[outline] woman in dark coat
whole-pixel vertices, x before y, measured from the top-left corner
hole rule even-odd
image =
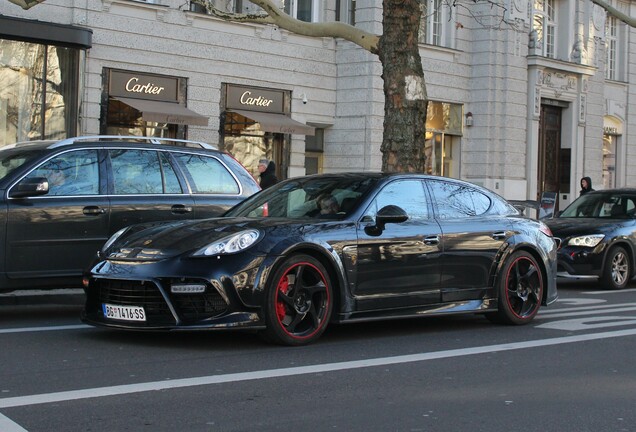
[[[580,180],[581,192],[580,190],[580,195],[584,195],[586,193],[590,191],[595,191],[592,187],[592,182],[590,177],[584,177]]]
[[[259,162],[258,169],[260,173],[260,185],[263,190],[277,183],[278,181],[275,172],[275,163],[266,159],[260,159]]]

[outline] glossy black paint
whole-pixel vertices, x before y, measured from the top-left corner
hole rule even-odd
[[[273,277],[283,262],[294,256],[309,256],[324,265],[333,290],[333,311],[330,322],[342,322],[451,313],[493,313],[499,309],[498,284],[502,283],[500,272],[508,257],[521,249],[529,252],[538,265],[543,287],[541,303],[545,305],[556,301],[556,246],[544,223],[522,217],[500,197],[491,192],[465,182],[421,175],[360,173],[311,176],[286,180],[246,200],[221,218],[133,227],[106,250],[92,268],[86,290],[87,301],[82,320],[94,325],[128,329],[265,328],[268,290],[277,289]],[[294,217],[275,217],[280,208],[277,199],[292,190],[313,191],[321,182],[368,181],[368,188],[357,190],[356,204],[350,209],[326,219],[308,214]],[[167,306],[162,319],[137,322],[107,319],[104,315],[101,303],[143,306],[141,297],[136,297],[140,284],[153,287]],[[443,186],[477,194],[487,202],[482,214],[464,217],[443,217],[440,209],[449,203],[436,201],[428,182],[443,182]],[[400,207],[374,210],[383,192],[398,182],[421,189],[425,202],[408,212]],[[204,257],[192,256],[194,252],[224,237],[252,229],[261,234],[256,243],[241,252]],[[194,302],[210,294],[223,298],[224,306],[219,309],[201,308],[198,313],[185,317],[181,308],[187,295]],[[205,286],[205,295],[171,293],[174,283],[194,282]],[[122,282],[131,298],[121,299],[103,286]],[[244,217],[248,213],[266,207],[270,217]],[[425,217],[414,217],[420,210]],[[395,196],[396,205],[402,198]]]
[[[229,155],[213,149],[164,144],[95,139],[63,144],[52,141],[22,143],[2,148],[0,155],[3,164],[0,170],[0,251],[0,291],[36,288],[81,287],[83,274],[103,244],[114,232],[128,225],[153,221],[198,219],[219,215],[260,189],[253,177]],[[131,149],[160,152],[171,162],[183,193],[116,194],[114,190],[111,157],[111,151]],[[52,196],[44,192],[35,190],[34,179],[27,177],[50,159],[83,150],[97,154],[99,177],[96,194]],[[192,184],[173,157],[174,153],[212,157],[228,168],[240,186],[240,192],[231,194],[192,194]],[[13,170],[13,158],[25,161]],[[21,187],[24,179],[29,184]]]
[[[560,239],[560,246],[558,250],[558,275],[564,277],[601,277],[609,271],[608,255],[613,247],[622,247],[627,251],[630,268],[630,279],[636,266],[636,218],[634,207],[636,200],[636,189],[630,188],[592,191],[576,200],[557,217],[543,220],[553,232],[554,236]],[[573,238],[591,235],[603,235],[603,239],[594,247],[570,244]],[[577,210],[578,206],[582,209],[587,201],[594,203],[588,206],[596,208],[592,214],[586,214]],[[611,214],[614,200],[627,207],[619,214]],[[615,286],[607,288],[620,288]]]

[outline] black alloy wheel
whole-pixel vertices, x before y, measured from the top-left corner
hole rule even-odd
[[[498,312],[487,315],[489,319],[507,324],[520,325],[529,323],[536,315],[540,308],[544,289],[541,268],[534,257],[530,253],[523,251],[517,251],[506,260],[499,278],[499,292]]]
[[[601,280],[603,288],[610,290],[617,290],[624,289],[627,285],[631,278],[633,270],[632,271],[631,258],[624,247],[619,246],[613,246],[610,250],[607,255]]]
[[[302,345],[310,343],[319,338],[326,328],[332,312],[332,287],[327,271],[319,261],[309,255],[296,255],[287,259],[278,269],[275,273],[268,288],[265,309],[266,329],[263,334],[267,340],[284,345]]]

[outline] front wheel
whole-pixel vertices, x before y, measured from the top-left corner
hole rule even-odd
[[[295,255],[285,260],[275,273],[267,289],[265,311],[266,329],[263,334],[267,340],[284,345],[301,345],[313,342],[324,332],[332,312],[332,287],[327,271],[319,261],[309,255]]]
[[[498,311],[488,316],[491,320],[508,324],[520,325],[529,323],[538,313],[541,303],[544,289],[541,268],[537,261],[530,253],[523,251],[516,251],[506,261],[499,276],[498,289]]]
[[[626,250],[620,246],[616,246],[611,248],[607,255],[601,280],[604,288],[611,290],[617,290],[624,289],[630,280],[632,273],[631,259]]]

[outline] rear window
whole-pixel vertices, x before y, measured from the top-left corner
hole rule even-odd
[[[224,164],[214,157],[197,154],[174,153],[173,156],[177,159],[184,170],[188,181],[194,194],[240,194],[240,188],[234,176],[228,170]]]

